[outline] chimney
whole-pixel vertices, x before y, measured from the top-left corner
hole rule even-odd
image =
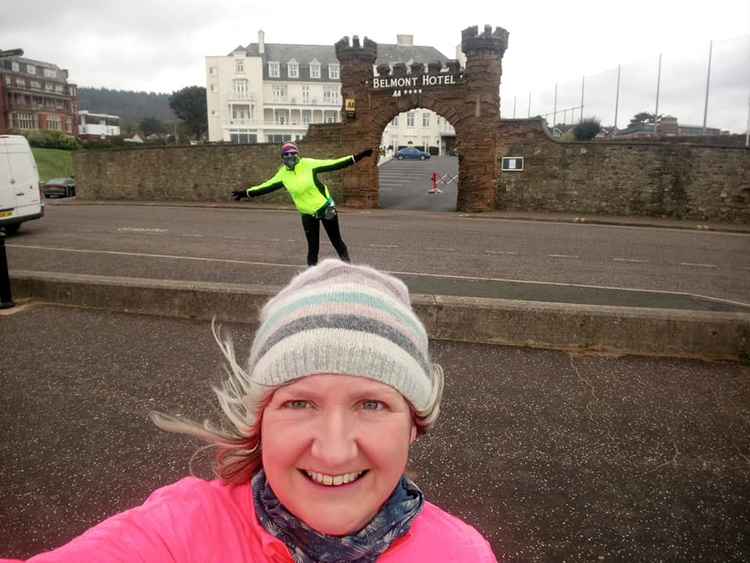
[[[397,34],[397,46],[413,46],[413,34]]]
[[[258,33],[258,51],[259,55],[263,55],[264,53],[264,34],[263,30],[259,30]]]

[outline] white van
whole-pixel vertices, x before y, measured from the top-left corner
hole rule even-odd
[[[40,190],[38,170],[30,147],[27,141],[23,136],[15,135],[0,135],[0,226],[9,234],[15,233],[24,221],[41,218],[44,213],[44,205]]]

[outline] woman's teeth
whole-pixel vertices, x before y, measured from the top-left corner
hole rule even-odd
[[[325,486],[338,486],[350,483],[358,479],[365,471],[336,475],[330,475],[309,471],[305,471],[305,474],[312,480]]]

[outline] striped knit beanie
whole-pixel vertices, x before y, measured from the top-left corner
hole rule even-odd
[[[366,377],[387,384],[399,391],[413,406],[418,413],[435,407],[442,390],[442,376],[436,384],[429,356],[426,329],[411,308],[408,290],[404,283],[394,277],[366,266],[354,265],[333,259],[328,259],[298,275],[265,305],[261,313],[261,322],[252,347],[248,366],[252,381],[262,385],[277,386],[305,376],[317,374],[336,374]]]

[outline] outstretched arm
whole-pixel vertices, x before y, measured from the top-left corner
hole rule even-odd
[[[343,157],[337,159],[323,160],[313,159],[314,168],[316,173],[334,171],[350,166],[362,159],[372,155],[373,151],[370,147],[356,154]]]
[[[245,189],[232,192],[232,198],[236,200],[249,197],[254,197],[272,192],[284,187],[284,185],[280,178],[281,178],[282,169],[279,170],[273,177],[260,184]]]

